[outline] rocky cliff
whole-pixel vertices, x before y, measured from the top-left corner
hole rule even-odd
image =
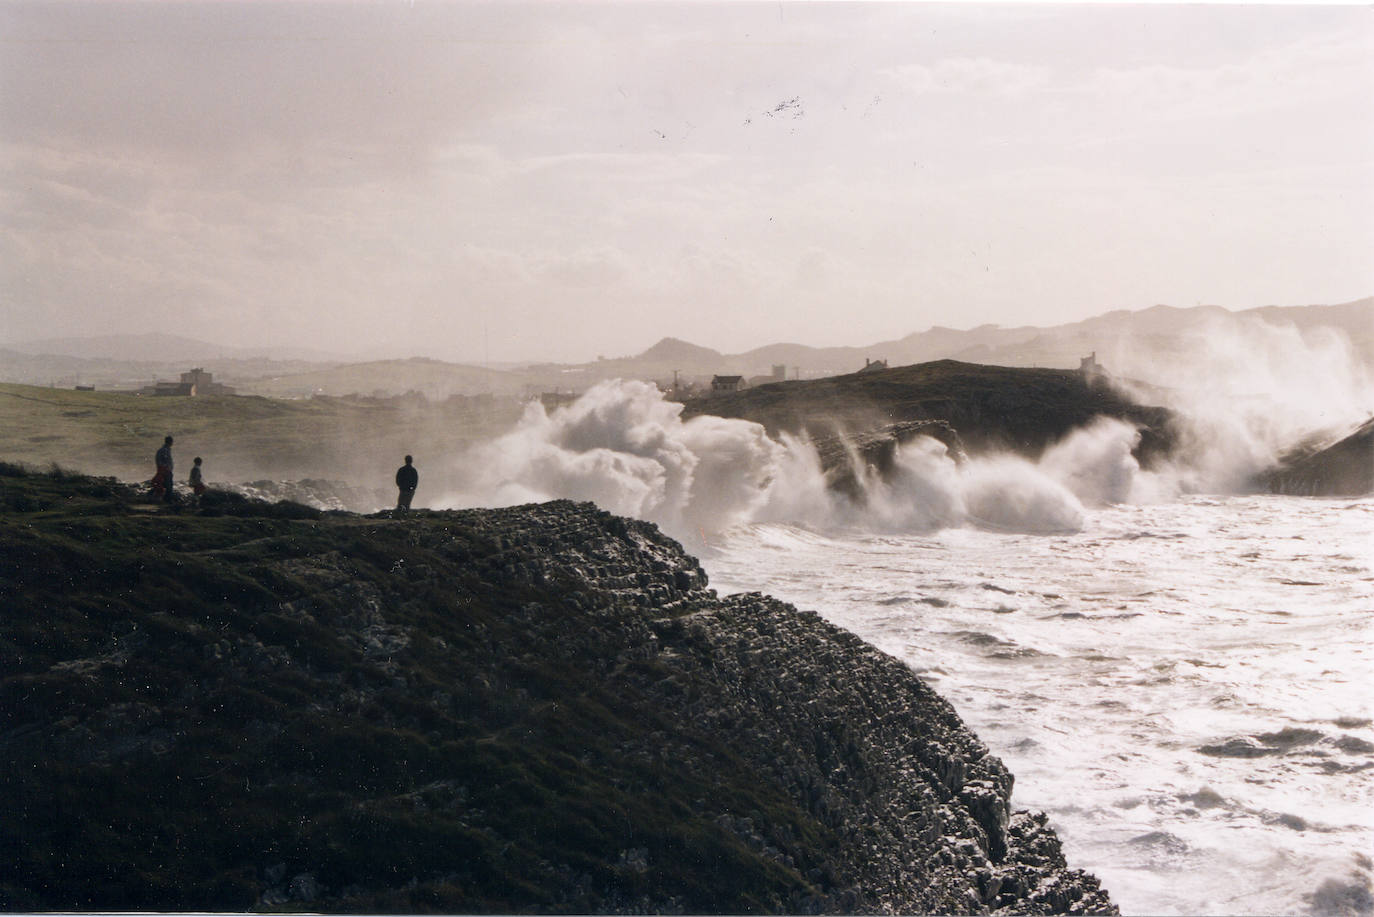
[[[7,909],[285,909],[390,911],[1076,913],[1115,911],[1094,878],[1068,868],[1044,817],[1011,810],[1012,777],[944,702],[902,664],[819,618],[758,594],[717,597],[696,561],[654,527],[565,501],[503,510],[364,517],[220,496],[180,512],[142,506],[117,482],[0,466],[0,763],[5,818],[0,819],[0,905]]]
[[[913,424],[930,424],[927,434],[970,454],[1007,450],[1033,459],[1062,437],[1102,416],[1118,418],[1136,426],[1142,435],[1134,453],[1144,467],[1168,456],[1176,441],[1173,415],[1168,409],[1137,404],[1108,384],[1105,378],[1086,379],[1081,373],[1067,370],[983,365],[943,360],[807,381],[771,383],[740,391],[696,398],[685,402],[683,417],[705,414],[746,419],[762,424],[769,432],[805,432],[814,440],[825,440],[838,434],[880,436],[886,431],[898,434]]]
[[[1374,493],[1374,417],[1353,432],[1325,448],[1301,449],[1285,457],[1276,468],[1263,475],[1260,482],[1274,493],[1305,496],[1356,496]]]

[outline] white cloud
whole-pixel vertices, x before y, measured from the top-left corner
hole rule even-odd
[[[1373,34],[1342,13],[1119,8],[821,4],[269,4],[79,7],[41,3],[0,5],[7,52],[0,60],[0,279],[8,300],[1,337],[45,336],[53,319],[93,332],[193,316],[201,333],[233,343],[286,339],[354,350],[380,342],[399,351],[566,359],[637,351],[668,333],[729,350],[780,340],[859,344],[935,325],[1007,321],[1031,305],[1048,321],[1164,301],[1270,302],[1328,300],[1370,278]],[[490,350],[471,333],[483,318]]]

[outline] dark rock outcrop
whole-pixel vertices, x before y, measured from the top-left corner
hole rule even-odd
[[[135,512],[115,488],[3,469],[0,536],[0,783],[7,805],[0,827],[0,906],[9,909],[238,909],[254,907],[400,911],[1072,913],[1115,912],[1095,878],[1068,868],[1045,817],[1011,812],[1012,777],[940,697],[901,663],[817,617],[758,594],[716,597],[698,563],[654,527],[567,501],[493,511],[419,512],[403,520],[342,514],[248,513]]]
[[[891,424],[938,421],[957,432],[959,444],[970,453],[1010,451],[1035,460],[1051,444],[1100,416],[1119,418],[1136,426],[1142,435],[1134,453],[1144,468],[1167,456],[1175,443],[1173,416],[1167,408],[1138,405],[1102,379],[1090,380],[1071,370],[980,365],[949,360],[807,381],[766,384],[748,390],[693,399],[685,403],[684,418],[699,414],[742,418],[762,424],[770,432],[806,433],[814,440],[879,430]]]
[[[1358,496],[1374,493],[1374,418],[1370,418],[1354,432],[1326,448],[1301,450],[1284,458],[1279,467],[1263,476],[1262,483],[1270,492],[1298,496]]]
[[[962,464],[967,458],[958,432],[947,422],[939,420],[897,422],[852,435],[836,434],[821,436],[813,441],[821,467],[830,487],[857,501],[864,499],[863,490],[858,477],[859,469],[871,468],[881,476],[887,476],[893,469],[899,446],[921,436],[927,436],[942,443],[956,462]]]

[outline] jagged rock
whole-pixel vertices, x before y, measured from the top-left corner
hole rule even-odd
[[[0,715],[0,769],[9,806],[0,831],[0,906],[12,909],[229,909],[308,906],[316,910],[665,912],[1114,913],[1094,878],[1069,868],[1044,817],[1011,812],[1012,777],[947,704],[902,663],[816,616],[759,594],[717,597],[698,563],[651,524],[613,517],[588,504],[560,502],[498,510],[294,517],[244,504],[233,515],[154,518],[111,507],[0,515]]]
[[[967,457],[958,433],[948,422],[941,420],[919,420],[886,424],[874,429],[852,434],[837,433],[816,438],[813,443],[829,486],[857,501],[862,501],[864,492],[859,477],[867,468],[884,477],[893,471],[898,447],[920,436],[927,436],[943,443],[956,462],[963,463]]]
[[[1374,418],[1370,418],[1354,432],[1332,445],[1315,450],[1302,449],[1284,458],[1279,467],[1263,475],[1262,482],[1273,493],[1303,496],[1358,496],[1374,493]]]

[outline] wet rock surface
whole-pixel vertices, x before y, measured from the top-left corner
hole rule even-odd
[[[956,444],[971,455],[989,452],[1012,452],[1034,460],[1052,444],[1098,417],[1114,417],[1134,425],[1141,433],[1134,455],[1146,469],[1168,456],[1176,441],[1173,413],[1163,408],[1138,404],[1101,380],[1086,380],[1081,373],[1067,370],[979,365],[950,360],[803,381],[767,384],[746,390],[691,399],[684,405],[683,418],[704,414],[745,419],[762,424],[771,434],[804,432],[815,441],[838,435],[862,444],[862,436],[875,435],[882,440],[885,426],[937,421],[958,438],[952,438],[934,426],[929,433],[953,449]]]
[[[951,457],[960,465],[968,459],[957,430],[946,421],[938,420],[892,422],[860,433],[846,435],[834,434],[821,436],[813,440],[822,471],[826,474],[829,486],[857,501],[862,501],[865,493],[855,469],[870,469],[885,479],[893,471],[899,447],[921,436],[929,437],[942,443]]]
[[[1261,477],[1261,482],[1273,493],[1302,496],[1358,496],[1374,493],[1374,417],[1334,444],[1321,449],[1301,450],[1284,458],[1278,467]]]
[[[0,598],[11,611],[3,620],[0,756],[8,816],[0,826],[0,904],[9,909],[173,909],[308,908],[313,910],[888,913],[1115,913],[1097,879],[1068,867],[1044,816],[1011,811],[1012,776],[938,695],[901,663],[817,617],[759,594],[717,597],[697,562],[653,526],[562,501],[503,510],[299,518],[81,512],[0,514]]]

